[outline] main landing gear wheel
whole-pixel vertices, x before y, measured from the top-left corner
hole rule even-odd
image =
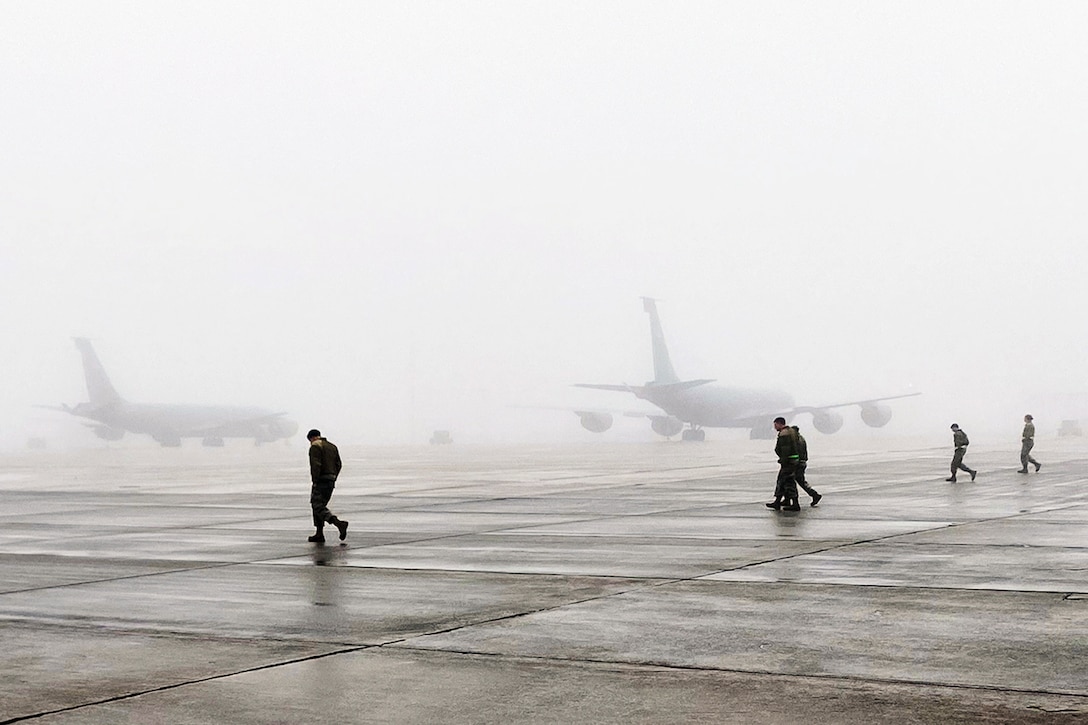
[[[705,431],[702,429],[687,429],[682,432],[682,441],[691,441],[700,442],[705,441]]]

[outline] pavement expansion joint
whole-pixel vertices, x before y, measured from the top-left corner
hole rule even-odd
[[[943,682],[939,683],[908,678],[847,676],[836,674],[802,674],[755,668],[719,667],[703,665],[690,665],[648,660],[642,661],[581,657],[567,657],[543,655],[519,655],[452,648],[439,648],[421,647],[404,644],[396,648],[423,653],[440,653],[470,657],[519,661],[574,663],[615,667],[615,666],[684,672],[714,672],[764,676],[783,679],[846,682],[886,685],[890,684],[913,687],[1005,693],[1070,697],[1081,700],[1088,704],[1088,694],[1070,691],[1043,689],[1002,687],[969,683]]]

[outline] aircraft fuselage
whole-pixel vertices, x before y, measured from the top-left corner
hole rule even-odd
[[[767,410],[787,412],[794,408],[794,399],[782,390],[742,388],[708,385],[679,390],[658,389],[651,383],[638,390],[638,395],[681,421],[695,426],[716,427],[736,427],[747,428],[766,423]]]
[[[77,415],[97,421],[112,429],[137,434],[147,434],[161,440],[177,438],[253,438],[258,441],[267,442],[293,435],[299,429],[295,422],[282,417],[273,411],[255,407],[170,404],[125,403],[92,410],[81,410],[79,405],[72,411]]]

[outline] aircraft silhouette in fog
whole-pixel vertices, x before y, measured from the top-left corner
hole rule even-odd
[[[280,413],[253,407],[129,403],[120,396],[112,385],[89,340],[75,337],[75,344],[81,354],[89,401],[75,406],[43,406],[94,421],[88,424],[99,438],[119,441],[125,433],[148,434],[163,446],[180,447],[182,438],[201,438],[204,446],[223,446],[225,438],[252,438],[259,444],[289,437],[297,433],[298,425]]]
[[[811,407],[795,405],[792,396],[780,390],[728,387],[713,385],[713,379],[681,380],[674,370],[665,341],[655,299],[643,296],[644,310],[649,314],[655,379],[641,386],[606,384],[577,384],[576,387],[627,392],[660,408],[664,415],[629,413],[624,415],[644,415],[650,419],[652,430],[663,436],[670,437],[682,432],[682,440],[705,440],[705,427],[748,428],[752,439],[773,438],[775,433],[770,423],[774,417],[782,416],[789,420],[801,413],[811,413],[814,428],[821,433],[830,434],[837,432],[843,424],[843,417],[833,409],[855,405],[859,406],[861,419],[871,427],[883,427],[891,418],[891,409],[883,401],[920,395],[915,393]],[[575,410],[583,427],[593,432],[604,432],[611,427],[614,418],[610,412],[587,410]]]

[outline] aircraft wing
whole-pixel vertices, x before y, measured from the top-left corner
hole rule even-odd
[[[920,392],[874,398],[816,406],[800,406],[788,411],[783,411],[778,414],[782,415],[798,413],[812,413],[817,411],[857,405],[858,406],[870,405],[885,401],[917,396],[923,394]]]
[[[917,392],[906,394],[874,398],[845,402],[840,402],[817,406],[796,406],[791,408],[773,410],[769,409],[749,410],[738,413],[734,419],[736,423],[754,428],[765,426],[772,417],[781,416],[791,418],[799,414],[811,414],[816,418],[828,415],[827,411],[840,407],[859,406],[864,410],[870,406],[874,406],[880,402],[917,396],[923,393]],[[866,415],[863,411],[863,420]]]
[[[594,414],[611,414],[634,418],[650,418],[662,415],[662,410],[645,408],[640,410],[596,407],[574,406],[517,405],[509,405],[510,408],[563,411],[569,413],[581,414],[585,413]]]

